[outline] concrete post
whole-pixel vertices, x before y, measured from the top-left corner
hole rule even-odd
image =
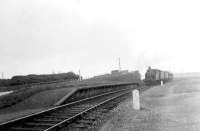
[[[132,91],[133,103],[133,109],[138,110],[140,110],[140,104],[139,91],[135,89],[135,90]]]
[[[161,79],[161,86],[163,86],[163,81]]]

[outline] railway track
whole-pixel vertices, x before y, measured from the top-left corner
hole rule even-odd
[[[71,124],[69,124],[60,130],[63,131],[98,131],[98,130],[103,124],[110,116],[109,111],[111,110],[119,104],[119,103],[124,101],[127,97],[131,96],[131,93],[129,92],[112,98],[106,101],[105,101],[98,105],[94,108],[88,111],[87,113],[83,114],[72,121]]]
[[[138,88],[140,87],[133,87],[128,89],[123,89],[99,95],[70,103],[53,108],[44,111],[31,115],[20,118],[15,120],[9,121],[5,123],[0,124],[0,131],[45,131],[60,130],[64,127],[65,130],[87,130],[92,129],[97,127],[98,123],[96,120],[99,117],[104,116],[99,114],[109,111],[109,109],[124,99],[124,97],[127,97],[134,88]],[[145,90],[141,87],[140,90]],[[86,115],[90,114],[89,116]],[[91,115],[92,112],[93,115]]]

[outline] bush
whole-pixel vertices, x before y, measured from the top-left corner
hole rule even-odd
[[[0,80],[0,87],[6,86],[10,86],[26,84],[40,83],[47,82],[57,81],[66,80],[66,81],[77,80],[79,79],[79,75],[76,74],[72,72],[67,72],[69,73],[52,74],[42,75],[35,75],[33,74],[25,76],[15,76],[10,79],[6,79]]]
[[[4,86],[2,87],[6,86],[9,86],[9,79],[0,79],[0,87]]]
[[[35,75],[19,76],[14,76],[10,81],[10,85],[15,85],[28,84],[35,83],[48,82],[62,80],[67,80],[69,81],[74,80],[78,80],[79,78],[79,76],[72,72],[68,72],[68,73],[55,74],[41,75]]]

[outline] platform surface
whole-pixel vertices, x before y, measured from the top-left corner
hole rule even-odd
[[[177,79],[170,83],[168,83],[163,86],[157,86],[150,89],[141,94],[141,100],[142,110],[138,111],[133,110],[132,105],[132,101],[131,99],[124,102],[114,109],[114,113],[115,113],[114,117],[109,120],[100,130],[103,131],[200,131],[200,78],[183,78],[181,79]]]
[[[49,108],[53,107],[52,105],[62,98],[64,96],[69,93],[72,89],[73,88],[59,88],[61,89],[48,90],[37,93],[26,99],[18,103],[8,107],[0,109],[0,123],[6,122],[6,121],[14,119],[28,115],[42,111]]]

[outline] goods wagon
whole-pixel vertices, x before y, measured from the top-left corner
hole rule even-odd
[[[160,80],[164,81],[165,77],[164,72],[162,71],[160,71],[160,76],[159,80]]]
[[[169,72],[164,72],[164,77],[167,81],[168,80],[168,76]]]
[[[145,84],[150,85],[160,84],[162,80],[164,83],[169,81],[173,79],[173,74],[167,71],[163,71],[156,69],[151,69],[151,67],[149,67],[145,74],[145,81],[144,79]]]

